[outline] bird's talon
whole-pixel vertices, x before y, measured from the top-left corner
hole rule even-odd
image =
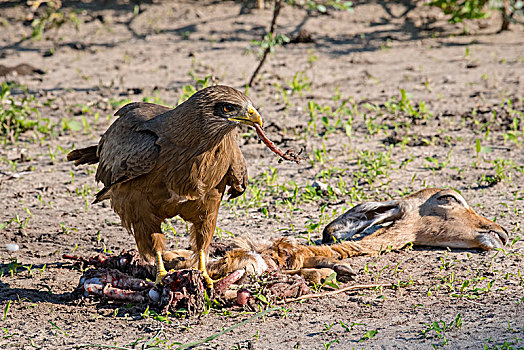
[[[157,269],[156,279],[155,284],[158,285],[162,285],[162,281],[165,276],[167,275],[167,271],[165,269],[162,257],[162,253],[161,251],[157,251],[155,261]]]
[[[218,282],[211,279],[210,277],[207,273],[207,271],[203,271],[203,276],[204,280],[207,285],[209,289],[213,289],[214,283]]]
[[[163,278],[167,275],[167,271],[163,270],[165,271],[159,271],[156,276],[155,284],[157,285],[161,285],[163,284],[162,282]]]

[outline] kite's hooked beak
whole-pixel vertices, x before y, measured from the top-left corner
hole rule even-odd
[[[246,116],[232,117],[227,120],[239,122],[246,125],[253,126],[257,124],[262,127],[263,124],[262,119],[260,115],[253,106],[249,106],[248,112]]]

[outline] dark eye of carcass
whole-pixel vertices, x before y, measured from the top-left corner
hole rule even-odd
[[[462,204],[460,200],[458,200],[455,196],[448,194],[449,195],[444,195],[438,198],[439,200],[440,201],[446,203],[451,203]]]

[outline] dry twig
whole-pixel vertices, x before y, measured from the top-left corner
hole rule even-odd
[[[362,289],[368,289],[380,287],[390,287],[392,284],[372,284],[368,285],[356,285],[350,286],[332,291],[325,292],[316,294],[309,294],[301,296],[296,298],[288,299],[284,299],[276,302],[276,304],[281,304],[289,302],[294,302],[308,299],[319,298],[330,296],[334,295],[353,290]]]
[[[271,46],[268,45],[268,46],[264,51],[262,58],[259,63],[259,64],[256,69],[252,75],[248,84],[249,88],[253,85],[260,70],[266,60],[268,56],[271,51]],[[281,7],[282,3],[282,0],[275,0],[275,7],[274,9],[273,16],[270,28],[268,34],[273,35],[274,33],[277,18],[280,12]]]

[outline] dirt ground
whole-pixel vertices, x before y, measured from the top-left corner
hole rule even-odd
[[[198,347],[204,349],[289,349],[410,348],[511,349],[524,348],[524,247],[522,218],[524,214],[524,27],[515,25],[498,35],[499,17],[468,24],[470,35],[462,35],[463,25],[450,25],[439,12],[415,2],[355,2],[354,13],[331,11],[325,16],[284,5],[276,30],[293,38],[302,28],[309,32],[314,42],[290,44],[276,48],[249,94],[264,118],[266,133],[283,148],[303,149],[304,164],[279,163],[273,154],[256,140],[255,132],[245,128],[239,143],[249,166],[250,186],[244,198],[221,206],[215,239],[246,235],[269,238],[288,235],[319,240],[324,224],[359,201],[396,198],[427,186],[458,189],[477,212],[507,228],[511,240],[503,250],[488,252],[423,248],[353,259],[352,264],[359,277],[354,283],[390,283],[396,287],[348,292],[334,297],[288,304]],[[0,78],[26,86],[41,116],[50,126],[46,132],[27,131],[14,143],[8,141],[0,148],[0,317],[2,349],[70,349],[78,346],[146,349],[154,345],[166,350],[207,337],[251,317],[252,313],[215,309],[201,317],[164,319],[135,306],[70,299],[82,273],[61,257],[65,253],[87,256],[106,251],[117,252],[135,247],[133,240],[120,226],[118,217],[107,204],[89,204],[100,185],[94,182],[94,166],[76,168],[64,159],[70,149],[95,144],[113,120],[112,114],[122,103],[144,99],[176,106],[184,87],[209,74],[218,82],[243,89],[257,65],[257,56],[246,52],[252,40],[260,40],[272,19],[272,8],[256,9],[254,1],[155,1],[138,4],[121,1],[63,1],[63,13],[77,13],[78,29],[68,20],[61,28],[45,31],[41,40],[31,40],[31,27],[24,21],[29,11],[25,2],[2,0],[0,4],[0,64],[11,66],[27,62],[46,74],[9,74]],[[186,225],[179,219],[166,226],[169,248],[187,247]],[[317,179],[343,191],[338,194],[316,192],[310,185]],[[10,92],[16,101],[25,94],[18,88]],[[11,254],[5,246],[14,242],[21,248]],[[298,199],[286,202],[296,188]],[[401,88],[409,94],[402,101]]]

